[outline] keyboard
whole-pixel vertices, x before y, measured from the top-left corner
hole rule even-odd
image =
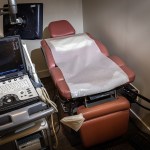
[[[6,92],[11,91],[12,92],[17,90],[26,88],[30,86],[28,83],[29,82],[25,79],[23,80],[18,78],[17,80],[17,78],[15,79],[6,81],[5,83],[5,81],[3,82],[2,83],[0,87],[0,93],[8,93]]]
[[[28,76],[29,75],[25,75],[14,79],[11,79],[6,81],[0,82],[0,100],[3,96],[7,95],[11,95],[12,94],[17,96],[19,100],[23,100],[37,96],[38,96],[36,91],[35,90],[35,89],[32,84]]]
[[[2,112],[8,109],[14,108],[25,104],[31,102],[39,100],[38,94],[37,93],[31,81],[28,76],[29,75],[23,75],[25,76],[17,77],[17,78],[4,81],[0,82],[0,113],[2,110]]]

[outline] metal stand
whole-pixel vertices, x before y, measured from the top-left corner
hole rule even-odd
[[[47,121],[46,118],[42,118],[42,119],[35,121],[35,122],[24,125],[15,129],[13,132],[9,133],[3,137],[0,138],[0,145],[4,145],[2,146],[0,146],[0,149],[3,150],[3,147],[6,148],[6,145],[12,142],[14,143],[15,147],[16,150],[40,150],[38,149],[47,150],[52,150],[51,139],[49,125],[48,119]],[[14,147],[9,147],[9,150],[14,150]]]

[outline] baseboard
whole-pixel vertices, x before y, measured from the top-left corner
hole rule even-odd
[[[150,135],[150,128],[139,116],[135,113],[133,109],[130,109],[130,116],[131,118],[142,131]]]
[[[38,77],[41,78],[49,77],[50,75],[48,69],[43,70],[37,71]]]

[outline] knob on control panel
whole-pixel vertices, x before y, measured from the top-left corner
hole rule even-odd
[[[3,100],[3,103],[7,104],[11,103],[15,101],[15,98],[12,96],[5,96]]]
[[[0,104],[1,106],[6,105],[10,105],[11,103],[11,105],[17,101],[18,100],[18,96],[14,94],[10,94],[3,96],[0,100]]]

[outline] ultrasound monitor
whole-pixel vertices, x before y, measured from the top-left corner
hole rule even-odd
[[[0,40],[0,77],[3,76],[8,76],[12,75],[10,76],[17,75],[19,73],[24,73],[25,71],[24,61],[22,56],[23,54],[22,47],[21,43],[20,38],[19,36],[12,36],[8,37],[5,37],[1,39]]]

